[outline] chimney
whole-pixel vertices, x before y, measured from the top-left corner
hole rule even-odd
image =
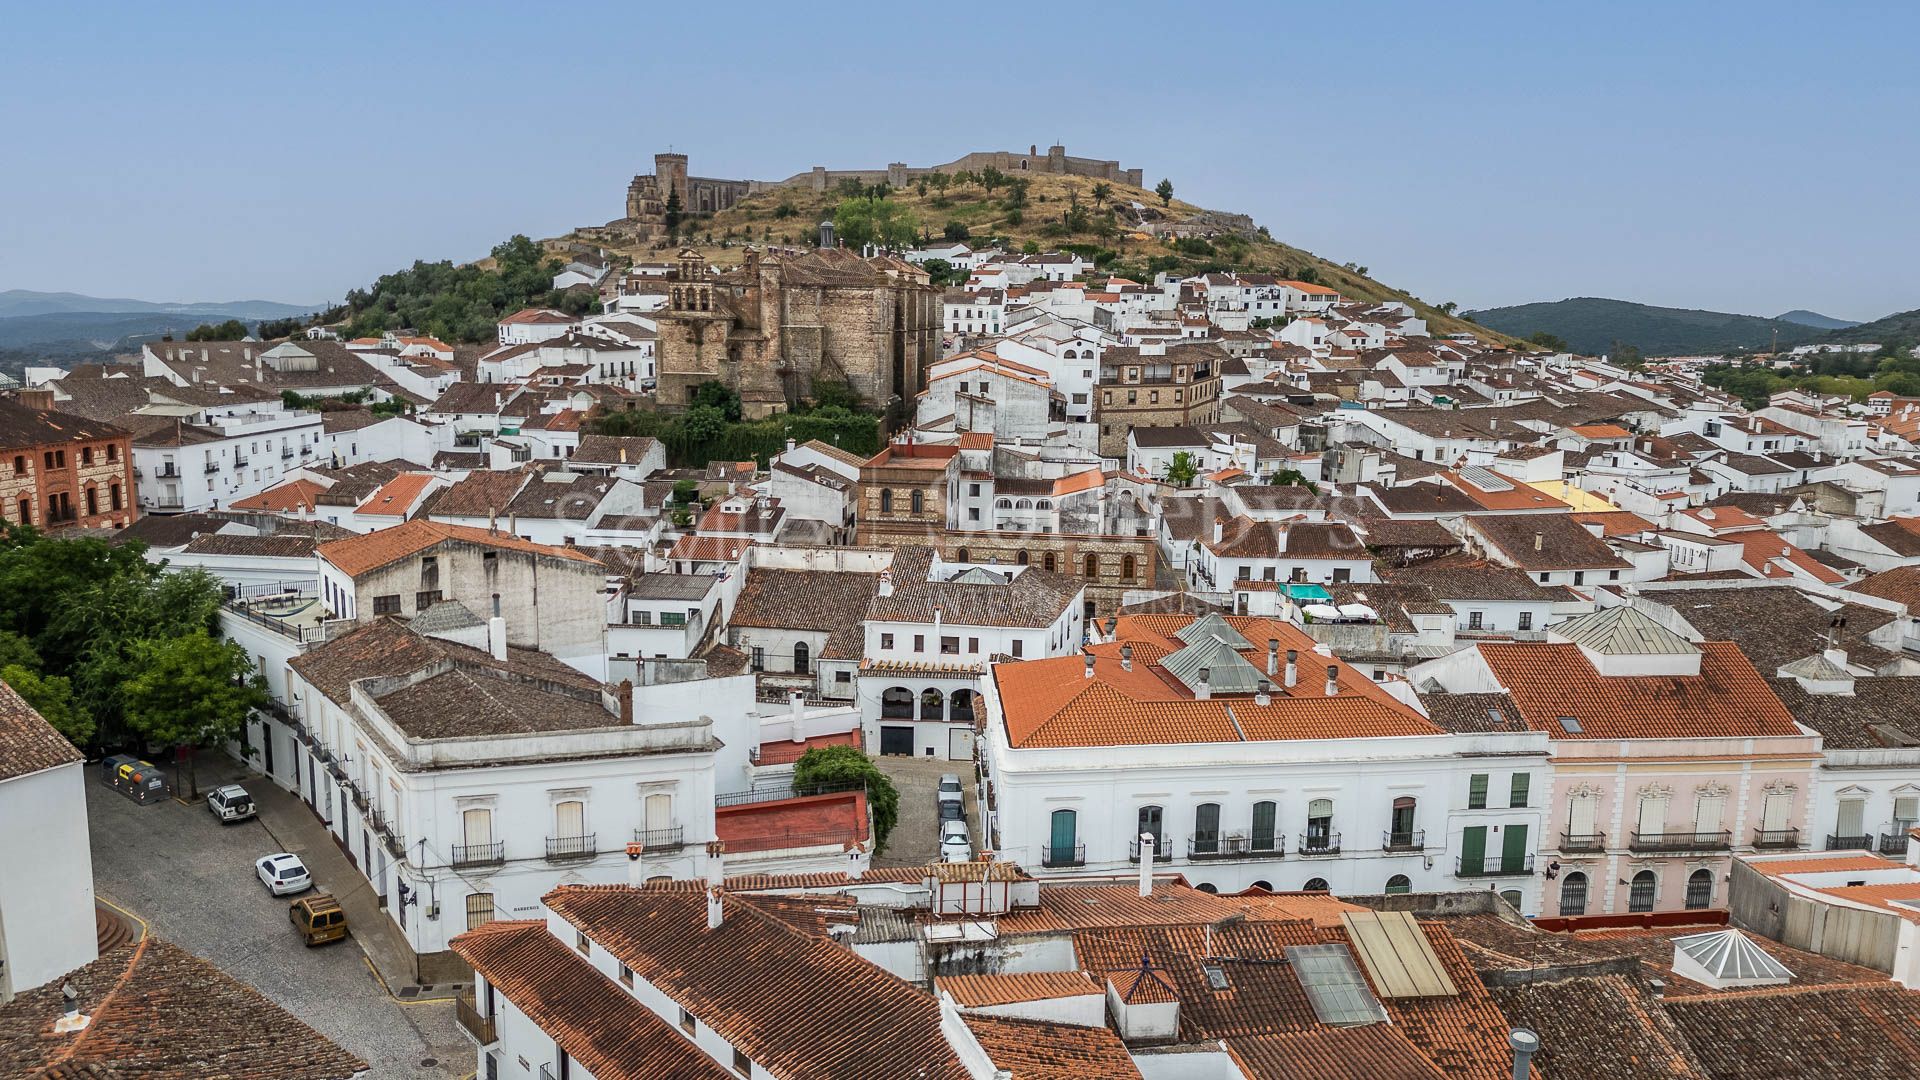
[[[791,709],[791,741],[796,744],[805,742],[806,738],[803,731],[804,693],[799,690],[793,690],[790,695]]]
[[[1224,523],[1216,518],[1213,524],[1213,542],[1217,544],[1223,540]]]
[[[824,248],[832,248],[837,246],[834,223],[830,218],[821,222],[819,228],[819,247]]]
[[[1510,1031],[1509,1044],[1513,1051],[1513,1080],[1527,1080],[1530,1076],[1530,1060],[1540,1046],[1540,1040],[1537,1034],[1526,1028],[1515,1028]]]
[[[1093,654],[1089,652],[1084,654],[1084,679],[1092,679],[1094,675],[1095,661]]]
[[[891,570],[884,570],[879,574],[878,591],[878,597],[888,597],[892,595],[893,589]]]
[[[55,1022],[52,1029],[54,1034],[68,1034],[85,1030],[91,1022],[91,1016],[81,1013],[79,1009],[79,993],[69,980],[63,983],[62,994],[65,1004],[64,1014]]]
[[[623,680],[616,692],[621,724],[633,724],[633,684],[631,680]]]
[[[715,889],[724,885],[724,842],[715,839],[706,845],[707,861],[707,883]]]
[[[626,853],[628,861],[628,883],[631,888],[638,889],[644,885],[645,880],[643,860],[644,843],[637,842],[629,842],[626,846]]]
[[[711,931],[721,927],[724,920],[724,913],[720,890],[709,886],[707,890],[707,928]]]
[[[1295,686],[1297,679],[1297,660],[1298,654],[1297,650],[1289,649],[1286,654],[1286,662],[1284,676],[1284,686],[1288,688]]]
[[[1330,697],[1337,696],[1338,692],[1337,676],[1338,670],[1337,665],[1328,665],[1326,669],[1326,695]]]
[[[1265,679],[1260,679],[1255,696],[1255,703],[1262,706],[1271,705],[1271,682]]]
[[[1151,897],[1153,888],[1152,879],[1155,840],[1152,834],[1142,832],[1139,838],[1139,867],[1138,894],[1142,897]]]
[[[1544,537],[1542,532],[1536,531],[1534,538],[1534,549],[1537,553],[1543,550]]]
[[[1197,673],[1197,680],[1194,690],[1196,699],[1201,700],[1210,699],[1210,668],[1201,668]]]
[[[1126,644],[1122,646],[1121,655],[1121,664],[1123,671],[1132,671],[1132,663],[1133,649],[1131,644]]]
[[[790,454],[796,450],[797,446],[796,440],[792,438],[788,438],[786,441],[786,452]]]
[[[507,658],[507,641],[504,618],[497,616],[488,619],[488,640],[491,653],[496,661],[505,662]]]
[[[1266,674],[1271,675],[1278,674],[1279,654],[1279,640],[1270,638],[1267,644],[1267,657]]]

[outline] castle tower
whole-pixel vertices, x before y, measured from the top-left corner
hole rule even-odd
[[[677,192],[682,209],[690,209],[688,183],[688,158],[686,154],[670,153],[657,153],[655,157],[655,178],[662,201],[672,192]]]

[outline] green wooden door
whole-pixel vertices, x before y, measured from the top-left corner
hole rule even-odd
[[[1463,829],[1461,858],[1460,863],[1462,872],[1468,874],[1477,874],[1481,872],[1485,857],[1487,826],[1471,826]]]
[[[1501,869],[1503,873],[1517,873],[1524,872],[1526,855],[1528,827],[1523,824],[1506,826],[1503,835],[1503,845]]]

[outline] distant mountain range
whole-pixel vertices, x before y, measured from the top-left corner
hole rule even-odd
[[[318,310],[318,305],[307,306],[260,300],[225,302],[157,302],[116,298],[102,298],[67,292],[43,292],[16,289],[0,291],[0,319],[56,313],[93,313],[126,314],[141,313],[170,314],[220,320],[235,318],[247,321],[290,317]]]
[[[62,365],[132,350],[142,342],[170,333],[181,335],[204,323],[238,319],[252,326],[262,320],[301,316],[318,308],[260,300],[228,302],[165,303],[119,298],[100,298],[74,293],[0,290],[0,372],[14,373],[27,364],[47,363]]]
[[[1839,330],[1861,325],[1859,322],[1835,318],[1804,309],[1795,309],[1773,317],[1778,321],[1786,322],[1826,330]]]

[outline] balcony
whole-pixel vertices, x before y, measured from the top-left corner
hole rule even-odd
[[[244,455],[236,453],[233,459],[233,465],[238,468],[248,465],[250,459]]]
[[[353,781],[351,788],[351,799],[356,808],[364,813],[369,810],[369,800],[357,781]]]
[[[456,1016],[459,1023],[476,1042],[481,1049],[499,1042],[494,1018],[482,1016],[478,1011],[476,1002],[470,993],[462,993],[456,997]]]
[[[552,1065],[543,1063],[539,1069],[539,1080],[558,1080],[558,1077]]]
[[[1905,856],[1909,845],[1909,836],[1905,829],[1893,834],[1881,834],[1879,838],[1878,850],[1882,855],[1897,856]]]
[[[1646,833],[1635,831],[1630,834],[1629,850],[1642,854],[1680,854],[1707,851],[1727,851],[1732,847],[1730,832],[1725,830],[1714,832],[1668,832]]]
[[[596,834],[583,834],[585,835],[548,837],[546,841],[546,859],[551,862],[559,862],[592,859],[596,854]]]
[[[1129,841],[1129,861],[1137,863],[1141,858],[1141,843],[1138,833]],[[1153,840],[1153,850],[1158,858],[1165,859],[1167,844],[1165,835],[1154,835]]]
[[[1800,831],[1796,828],[1770,830],[1755,828],[1753,846],[1757,849],[1796,849],[1801,846]]]
[[[181,475],[175,463],[166,463],[159,466],[154,472],[154,476],[162,478],[177,478]]]
[[[451,865],[456,868],[496,866],[504,863],[504,843],[496,841],[492,843],[482,844],[456,845],[452,848]]]
[[[1520,858],[1508,858],[1503,855],[1488,855],[1476,861],[1463,856],[1458,859],[1456,865],[1456,877],[1467,878],[1530,875],[1534,872],[1534,855],[1528,854]]]
[[[1047,845],[1042,848],[1041,863],[1043,867],[1075,867],[1084,866],[1086,859],[1086,847],[1084,842],[1067,845]]]
[[[1250,836],[1231,834],[1223,837],[1216,834],[1195,834],[1189,840],[1189,858],[1198,861],[1233,859],[1257,859],[1284,857],[1284,836],[1278,834],[1263,836]]]
[[[634,841],[643,844],[647,855],[676,851],[685,846],[683,826],[675,826],[650,830],[644,829],[635,830],[633,834]]]
[[[283,447],[279,455],[283,461],[293,459],[295,455],[294,449],[290,447]]]
[[[218,461],[207,461],[202,468],[205,475],[212,475],[217,474],[222,467]]]
[[[1826,838],[1826,850],[1871,850],[1874,845],[1874,837],[1870,835],[1837,835],[1829,834]]]
[[[1606,848],[1606,834],[1602,832],[1590,833],[1579,833],[1563,832],[1559,849],[1563,853],[1597,853],[1604,852]]]
[[[1302,837],[1296,853],[1301,856],[1327,856],[1341,854],[1341,834],[1337,832],[1317,834],[1310,832]]]
[[[1390,852],[1416,852],[1424,850],[1424,830],[1413,830],[1409,831],[1384,831],[1382,841],[1382,850]]]

